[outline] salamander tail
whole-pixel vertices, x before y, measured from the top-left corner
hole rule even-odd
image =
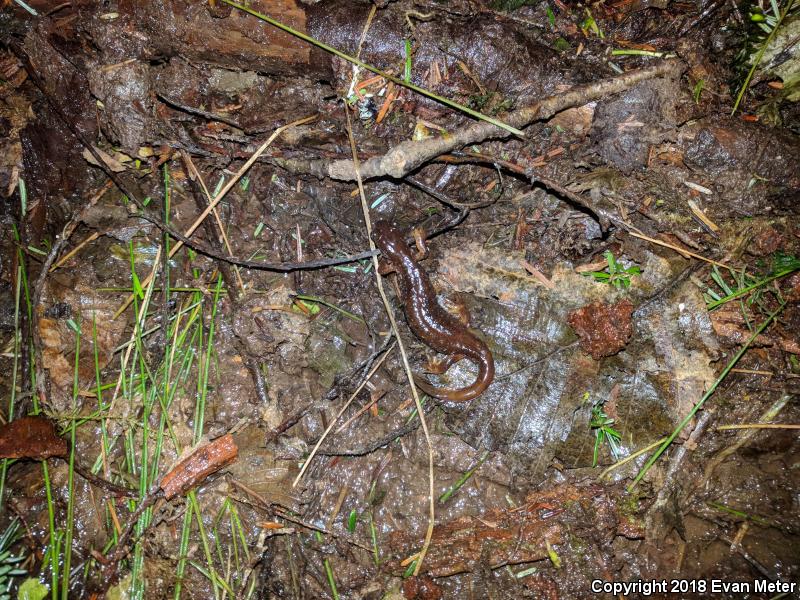
[[[494,366],[492,361],[486,367],[481,363],[478,376],[475,382],[469,386],[458,389],[452,389],[433,386],[430,382],[418,375],[414,374],[414,379],[416,386],[428,395],[432,397],[455,402],[466,402],[471,400],[483,393],[493,380],[494,376]]]

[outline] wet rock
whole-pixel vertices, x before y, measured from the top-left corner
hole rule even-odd
[[[727,210],[750,216],[775,213],[797,214],[800,195],[800,171],[796,168],[797,158],[800,154],[800,137],[785,130],[767,128],[760,125],[725,118],[714,121],[704,121],[682,131],[681,136],[685,141],[684,161],[688,167],[701,171],[712,180],[721,200],[728,204]]]
[[[155,129],[153,117],[153,100],[150,84],[149,65],[136,61],[127,61],[117,64],[99,65],[88,72],[90,90],[102,103],[101,116],[100,120],[105,135],[112,141],[118,144],[129,155],[135,157],[140,146],[147,144],[152,140]]]
[[[678,99],[675,94],[675,83],[668,80],[653,80],[638,85],[615,98],[598,103],[595,112],[591,135],[597,151],[606,163],[612,164],[625,174],[647,166],[651,145],[661,142],[670,132],[675,123],[675,107]]]
[[[505,450],[527,474],[542,473],[555,456],[572,466],[591,465],[594,441],[589,429],[590,412],[582,410],[582,398],[589,397],[593,403],[614,398],[620,427],[636,446],[648,443],[679,420],[715,377],[709,362],[716,357],[717,345],[702,297],[694,285],[680,285],[660,300],[635,307],[670,281],[681,267],[679,260],[672,264],[649,253],[637,258],[643,273],[632,278],[632,286],[623,293],[559,267],[551,276],[555,288],[550,291],[526,276],[515,255],[465,243],[447,252],[434,281],[446,281],[464,294],[472,319],[472,326],[479,330],[495,356],[497,376],[487,391],[469,404],[446,408],[448,426],[471,446]],[[575,335],[567,320],[571,312],[594,301],[615,305],[627,299],[634,308],[632,320],[633,334],[624,350],[599,362],[589,358],[574,344]],[[463,385],[474,379],[474,369],[464,360],[449,370],[447,385]]]

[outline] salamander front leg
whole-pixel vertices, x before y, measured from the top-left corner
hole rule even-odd
[[[419,227],[413,229],[412,234],[414,238],[417,251],[415,254],[414,259],[418,261],[425,259],[428,254],[428,249],[426,243],[426,236],[424,230]]]
[[[396,270],[391,262],[383,260],[379,260],[378,265],[378,272],[380,275],[385,276],[390,274],[396,272]]]

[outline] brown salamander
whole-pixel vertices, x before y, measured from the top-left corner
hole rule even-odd
[[[373,239],[381,252],[380,274],[385,275],[395,271],[407,321],[410,328],[419,339],[434,350],[448,356],[435,371],[443,373],[453,364],[466,357],[478,365],[479,371],[476,381],[471,385],[461,389],[451,389],[437,388],[419,377],[415,377],[416,385],[430,396],[447,400],[462,402],[471,400],[481,394],[491,383],[495,374],[493,356],[485,343],[470,332],[466,325],[447,312],[438,302],[434,289],[427,274],[418,264],[419,256],[413,253],[400,232],[386,221],[378,221],[374,227]]]

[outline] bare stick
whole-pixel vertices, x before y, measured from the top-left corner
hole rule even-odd
[[[446,137],[433,138],[421,141],[404,141],[381,156],[370,159],[360,165],[360,175],[364,180],[388,175],[397,178],[401,178],[435,157],[468,145],[492,138],[505,138],[511,135],[508,131],[486,122],[477,122]],[[676,60],[667,60],[655,65],[589,84],[577,86],[566,92],[549,97],[507,115],[504,121],[513,127],[522,128],[536,121],[546,119],[563,110],[627,90],[638,83],[661,76],[679,74],[684,64]],[[352,160],[336,160],[328,165],[325,174],[334,179],[351,181],[356,179],[356,173]]]

